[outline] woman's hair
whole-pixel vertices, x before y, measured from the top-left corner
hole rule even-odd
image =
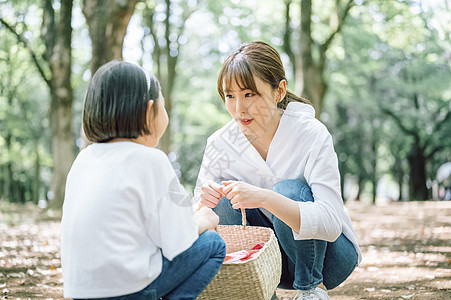
[[[257,41],[248,43],[242,44],[235,52],[231,53],[225,61],[220,72],[217,85],[220,96],[225,102],[224,88],[224,84],[226,89],[231,85],[232,79],[236,82],[240,88],[249,89],[259,94],[254,79],[254,75],[269,84],[274,89],[278,88],[281,80],[286,80],[284,68],[278,52],[271,46],[265,42]],[[278,108],[286,109],[288,103],[294,101],[311,104],[309,100],[298,96],[288,91],[285,96],[278,104]]]
[[[107,142],[115,138],[136,138],[144,134],[150,134],[146,114],[149,100],[158,100],[161,87],[156,77],[148,73],[138,65],[121,61],[111,61],[100,67],[95,73],[91,80],[85,99],[83,114],[83,125],[86,136],[91,142]],[[157,112],[157,106],[154,102],[153,109],[154,117]]]

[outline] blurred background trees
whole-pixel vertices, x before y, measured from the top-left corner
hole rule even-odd
[[[441,165],[451,160],[451,14],[449,0],[421,1],[301,0],[186,0],[108,1],[108,5],[89,0],[59,1],[14,0],[0,2],[0,185],[0,200],[14,202],[35,202],[49,199],[49,206],[59,208],[62,203],[66,174],[81,145],[80,132],[83,100],[91,74],[103,63],[112,59],[122,59],[137,63],[157,75],[161,82],[170,118],[170,128],[159,146],[167,152],[183,184],[190,190],[194,187],[207,137],[230,119],[216,90],[216,79],[224,58],[244,41],[263,40],[275,46],[281,54],[287,74],[289,89],[311,99],[321,120],[333,135],[341,171],[344,199],[375,201],[379,198],[410,200],[423,200],[440,197],[440,183],[436,179],[436,172]]]

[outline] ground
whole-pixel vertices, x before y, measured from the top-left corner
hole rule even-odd
[[[425,202],[381,203],[376,206],[354,202],[346,205],[350,213],[363,253],[363,261],[350,277],[339,287],[329,292],[331,299],[343,300],[348,299],[451,299],[451,202]],[[19,206],[0,202],[0,299],[62,299],[62,279],[59,249],[59,215],[43,211],[33,205]],[[286,299],[293,296],[293,291],[277,290],[278,299]]]

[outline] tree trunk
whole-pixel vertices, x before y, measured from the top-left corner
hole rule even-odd
[[[293,29],[292,31],[291,24],[290,9],[292,2],[292,0],[285,0],[285,27],[283,39],[283,44],[284,50],[288,56],[291,62],[291,68],[293,77],[295,80],[297,83],[296,78],[297,60],[292,48],[291,43],[292,35]]]
[[[359,175],[358,176],[358,190],[355,201],[361,201],[361,196],[364,186],[365,181],[363,180],[363,176]]]
[[[9,201],[14,201],[12,198],[13,194],[12,192],[13,180],[13,176],[12,163],[10,159],[6,162],[5,167],[5,172],[6,174],[4,183],[3,188],[3,197]],[[5,146],[8,156],[11,156],[11,139],[12,137],[10,133],[8,132],[5,137]]]
[[[124,40],[129,22],[134,12],[137,0],[118,1],[120,0],[109,1],[83,0],[83,6],[82,11],[87,21],[91,43],[92,50],[91,67],[91,77],[95,73],[98,68],[104,64],[112,60],[123,60],[122,52]],[[82,127],[80,130],[80,137],[82,141],[81,150],[91,143],[87,139]]]
[[[154,43],[154,50],[152,54],[152,58],[156,63],[157,67],[156,73],[161,85],[163,95],[165,99],[165,104],[166,110],[170,120],[172,115],[173,99],[172,95],[177,74],[176,70],[177,62],[180,52],[180,45],[178,42],[178,38],[183,34],[186,21],[197,8],[187,9],[183,12],[182,21],[178,26],[170,22],[172,14],[171,7],[175,4],[170,0],[165,0],[165,18],[163,22],[165,44],[160,44],[160,39],[157,34],[156,25],[153,18],[154,17],[155,9],[149,6],[144,13],[146,24],[149,29],[149,33],[153,39]],[[171,152],[172,137],[171,120],[164,134],[160,140],[159,148],[166,153]],[[177,41],[171,41],[170,36],[173,35],[177,36]]]
[[[304,85],[303,95],[312,102],[312,104],[315,109],[315,116],[319,119],[323,109],[324,98],[327,90],[327,85],[323,77],[324,69],[324,65],[312,65],[303,67],[303,71]]]
[[[372,158],[371,162],[372,170],[371,174],[372,190],[372,203],[376,205],[377,189],[377,173],[376,175],[377,167],[377,151],[378,141],[376,137],[374,135],[374,130],[373,132],[373,136],[371,145],[372,153]]]
[[[320,44],[316,43],[313,39],[311,26],[312,6],[312,0],[301,0],[301,19],[300,42],[299,46],[301,57],[301,61],[291,62],[296,65],[296,90],[312,102],[315,109],[317,119],[322,114],[324,98],[327,91],[327,84],[324,77],[324,73],[326,62],[326,53],[335,36],[341,29],[350,9],[354,4],[353,0],[348,0],[340,17],[338,16],[340,8],[338,7],[339,1],[336,2],[337,23],[324,43]],[[315,62],[313,55],[314,52],[318,52],[318,58]],[[286,14],[287,19],[290,14]]]
[[[315,110],[317,119],[322,114],[323,101],[327,88],[323,75],[325,66],[326,59],[325,52],[327,48],[323,50],[323,47],[319,47],[313,40],[311,26],[312,4],[312,0],[303,0],[301,3],[301,37],[300,41],[301,61],[298,65],[302,69],[296,71],[297,76],[304,82],[297,86],[302,86],[301,94],[311,101]],[[318,47],[320,50],[320,59],[315,62],[313,56],[314,47]]]
[[[404,171],[402,165],[402,161],[398,154],[396,154],[395,156],[394,154],[395,162],[393,168],[393,173],[397,182],[399,190],[399,192],[398,201],[402,201],[404,197],[403,192],[403,191]]]
[[[70,87],[62,85],[59,89],[60,93],[52,89],[52,106],[50,110],[50,124],[52,135],[53,171],[50,189],[52,192],[49,196],[49,208],[58,209],[62,207],[64,196],[65,187],[67,175],[74,159],[74,139],[71,128],[72,114],[72,90]],[[54,73],[56,77],[58,74],[65,73],[67,70],[60,70]],[[70,67],[68,69],[70,73]]]
[[[41,169],[40,157],[39,152],[39,139],[35,137],[34,142],[34,150],[35,154],[34,169],[34,179],[32,182],[32,191],[31,198],[33,203],[37,204],[39,200],[40,195],[41,179],[40,173]]]
[[[424,149],[418,145],[415,145],[413,152],[408,157],[410,167],[409,194],[410,200],[425,200],[429,199],[429,192],[426,185],[426,160],[425,156]]]
[[[397,177],[397,180],[399,188],[399,194],[398,201],[403,201],[404,197],[403,190],[403,182],[404,172],[401,170],[400,170]]]
[[[74,139],[71,126],[72,118],[72,113],[73,91],[71,85],[71,44],[72,30],[71,26],[72,12],[72,0],[62,0],[61,5],[60,17],[56,29],[56,36],[55,43],[50,60],[50,68],[52,76],[50,82],[51,105],[49,113],[50,124],[52,135],[53,171],[51,183],[51,190],[53,193],[53,199],[49,203],[49,208],[57,209],[61,208],[64,200],[64,195],[66,179],[74,158]]]
[[[130,19],[134,12],[137,0],[118,1],[120,0],[110,1],[83,0],[83,10],[89,29],[89,33],[91,40],[92,49],[91,70],[91,76],[102,65],[114,59],[122,60],[122,52],[124,39]]]

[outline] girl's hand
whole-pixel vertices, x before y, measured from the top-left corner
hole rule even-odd
[[[219,201],[224,195],[223,191],[223,187],[219,184],[211,180],[207,180],[209,181],[205,182],[201,189],[202,189],[200,202],[201,206],[205,206],[209,208],[215,208],[217,205]]]
[[[198,223],[199,227],[199,234],[203,233],[206,230],[214,230],[217,226],[219,222],[219,216],[211,209],[204,206],[198,209],[195,213],[195,218]]]
[[[225,195],[230,201],[234,209],[243,208],[256,208],[263,207],[265,200],[268,200],[271,196],[272,191],[267,189],[261,188],[244,182],[238,181],[222,181],[224,186],[222,189]]]

